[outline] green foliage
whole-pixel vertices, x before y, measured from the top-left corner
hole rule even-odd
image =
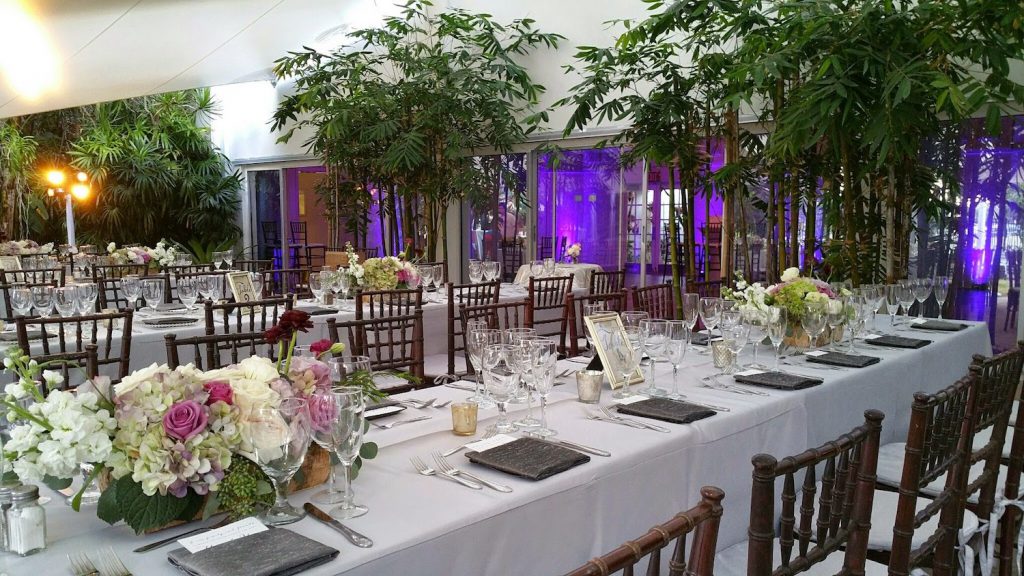
[[[175,520],[187,521],[192,519],[197,513],[202,505],[203,498],[190,490],[185,497],[179,498],[172,495],[160,495],[148,496],[143,493],[141,484],[132,480],[129,474],[111,483],[103,493],[98,504],[97,516],[111,524],[123,519],[137,534],[164,526]]]
[[[255,514],[259,508],[272,506],[274,499],[274,495],[267,477],[257,465],[247,458],[236,454],[232,456],[232,462],[219,486],[219,490],[215,495],[219,504],[219,510],[227,513],[230,518],[239,519]]]

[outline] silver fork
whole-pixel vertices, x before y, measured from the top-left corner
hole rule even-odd
[[[68,554],[67,556],[71,565],[71,569],[75,576],[99,576],[100,573],[91,560],[88,555],[82,552],[72,554]]]
[[[440,471],[455,477],[462,476],[495,490],[501,492],[512,492],[512,488],[508,486],[491,482],[470,473],[457,468],[450,464],[447,460],[441,453],[434,451],[432,455]]]
[[[441,454],[446,457],[454,454],[467,447],[469,443],[476,442],[476,440],[459,446]],[[488,439],[494,436],[496,432],[494,428],[488,428],[484,435],[481,439]]]
[[[104,550],[100,550],[98,563],[102,566],[102,576],[132,576],[132,574],[123,564],[111,547]]]
[[[377,423],[371,420],[368,420],[372,425],[378,428],[383,429],[390,429],[396,426],[426,420],[431,418],[431,416],[421,416],[419,417],[382,424]]]
[[[434,409],[435,408],[444,408],[451,404],[452,400],[448,400],[437,404],[433,404]]]
[[[605,407],[599,406],[600,411],[608,418],[615,420],[620,420],[626,422],[631,422],[639,425],[644,428],[665,433],[671,433],[670,429],[638,420],[624,417],[612,413]]]
[[[426,400],[406,399],[398,400],[399,403],[405,405],[418,409],[423,409],[432,406],[437,399],[433,398],[434,399]]]
[[[482,486],[471,481],[442,472],[438,472],[428,466],[418,457],[412,457],[409,459],[419,474],[426,476],[434,476],[450,480],[461,484],[472,489],[481,490]]]

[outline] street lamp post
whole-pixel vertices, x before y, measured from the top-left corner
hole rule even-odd
[[[64,184],[67,179],[63,171],[59,170],[52,170],[47,173],[47,180],[52,186],[46,191],[49,197],[62,196],[65,201],[67,240],[68,246],[72,249],[76,249],[76,239],[74,215],[72,202],[73,198],[84,200],[90,195],[90,188],[88,184],[88,175],[84,172],[77,172],[75,180],[68,191],[64,189]]]

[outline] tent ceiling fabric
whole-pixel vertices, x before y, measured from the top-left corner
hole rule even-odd
[[[305,45],[337,41],[339,28],[367,26],[380,19],[379,3],[389,7],[388,0],[0,0],[0,118],[170,91],[271,78],[272,61]]]

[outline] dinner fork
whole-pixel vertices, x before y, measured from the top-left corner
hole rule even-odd
[[[86,553],[79,552],[74,554],[67,554],[74,576],[99,576],[100,573]]]
[[[412,457],[409,459],[419,474],[426,476],[434,476],[457,482],[471,489],[481,490],[482,486],[468,480],[442,472],[438,472],[428,466],[418,457]]]
[[[435,408],[444,408],[451,404],[452,400],[448,400],[437,404],[433,404],[434,409]]]
[[[111,547],[100,551],[98,563],[102,566],[101,572],[102,576],[132,576],[132,574],[123,564]]]
[[[512,492],[512,488],[508,486],[491,482],[463,470],[454,467],[441,453],[434,451],[432,455],[440,471],[455,477],[462,476],[495,490],[501,492]]]
[[[372,425],[378,428],[383,429],[390,429],[396,426],[426,420],[431,418],[431,416],[421,416],[419,417],[391,422],[384,424],[380,424],[372,420],[368,420]]]
[[[407,405],[414,408],[419,409],[423,409],[433,405],[437,398],[427,400],[407,399],[403,399],[397,400],[400,404]]]
[[[624,417],[611,413],[605,406],[599,406],[599,410],[603,413],[605,417],[615,420],[620,420],[626,422],[632,422],[644,428],[665,433],[671,433],[670,429],[638,420]]]

